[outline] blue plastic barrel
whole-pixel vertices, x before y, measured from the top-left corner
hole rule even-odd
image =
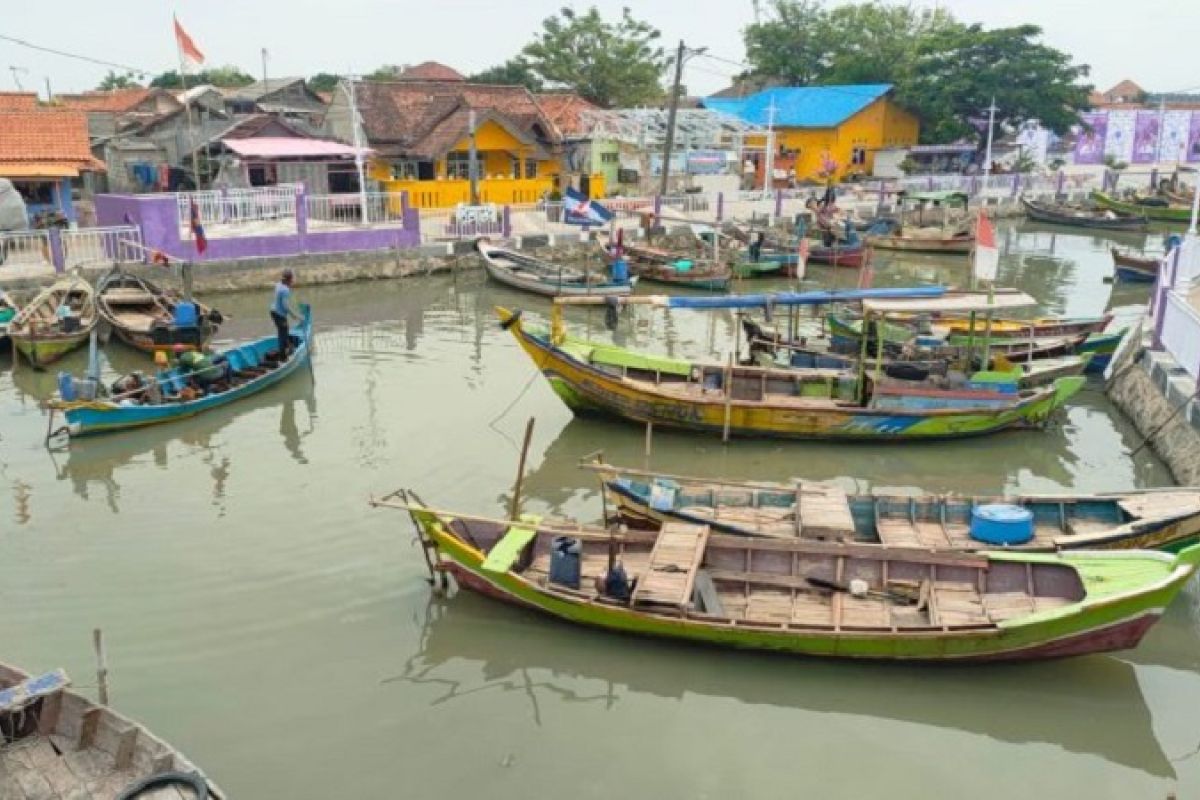
[[[988,504],[975,506],[972,511],[970,530],[970,537],[985,544],[1000,545],[1017,545],[1029,542],[1034,537],[1034,528],[1033,513],[1024,507],[1010,504]]]
[[[66,372],[58,372],[58,387],[61,400],[65,402],[73,402],[77,399],[74,380],[70,374]]]
[[[581,582],[581,559],[582,545],[579,539],[567,536],[555,536],[552,541],[549,574],[549,581],[573,589],[579,589]]]
[[[610,269],[612,281],[616,283],[626,283],[629,279],[629,270],[627,261],[623,258],[617,258],[611,264]]]

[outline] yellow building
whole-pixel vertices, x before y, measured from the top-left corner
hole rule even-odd
[[[437,80],[364,81],[356,85],[356,96],[367,146],[372,149],[369,176],[388,192],[408,191],[410,204],[416,207],[447,207],[470,202],[470,125],[474,116],[480,203],[507,204],[535,202],[567,183],[561,164],[562,136],[525,87],[472,84],[452,75],[439,75]],[[353,141],[347,95],[339,91],[327,114],[327,127],[343,141]]]
[[[839,180],[851,175],[870,175],[873,168],[874,151],[880,148],[917,144],[919,125],[915,116],[898,106],[891,96],[892,86],[887,84],[769,88],[744,98],[712,97],[704,101],[705,107],[735,116],[747,122],[771,128],[775,151],[772,160],[775,183],[788,180],[793,174],[797,181],[832,179]],[[757,171],[756,185],[763,186],[767,137],[766,133],[748,135],[746,148],[753,152]]]

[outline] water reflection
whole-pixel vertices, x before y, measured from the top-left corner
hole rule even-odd
[[[120,513],[121,486],[117,475],[127,470],[134,474],[148,466],[166,471],[174,460],[198,458],[207,466],[212,501],[222,512],[236,448],[227,446],[223,433],[237,420],[264,409],[280,407],[279,433],[285,449],[300,463],[307,463],[301,445],[314,431],[317,417],[315,386],[308,372],[301,372],[281,384],[231,405],[164,426],[73,440],[59,449],[50,451],[57,479],[71,482],[74,493],[85,501],[91,499],[93,487],[98,488],[111,512]],[[308,411],[305,431],[301,432],[297,423],[295,407],[298,400]]]
[[[645,694],[670,699],[731,699],[743,704],[786,708],[822,715],[832,714],[882,718],[979,735],[1014,745],[1046,743],[1165,779],[1174,779],[1175,771],[1156,738],[1134,668],[1121,660],[1101,656],[1038,664],[959,667],[858,664],[699,649],[648,640],[631,640],[546,622],[531,612],[508,608],[463,591],[449,601],[431,599],[420,620],[419,648],[388,681],[437,686],[436,706],[485,693],[519,693],[527,696],[534,723],[541,724],[541,701],[594,704],[610,711]],[[476,666],[476,671],[459,669],[459,660]],[[929,682],[937,681],[936,697],[929,694]]]

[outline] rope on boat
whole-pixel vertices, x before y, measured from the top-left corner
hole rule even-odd
[[[163,772],[138,781],[126,787],[114,800],[131,800],[151,790],[167,786],[180,785],[191,788],[197,800],[205,800],[209,799],[208,782],[200,772]]]

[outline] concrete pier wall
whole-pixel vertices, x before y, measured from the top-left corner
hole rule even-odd
[[[1134,424],[1141,435],[1149,439],[1148,445],[1168,465],[1179,484],[1200,485],[1200,405],[1197,401],[1195,381],[1166,352],[1153,350],[1151,334],[1144,323],[1139,329],[1130,333],[1131,338],[1112,365],[1106,388],[1110,399]]]

